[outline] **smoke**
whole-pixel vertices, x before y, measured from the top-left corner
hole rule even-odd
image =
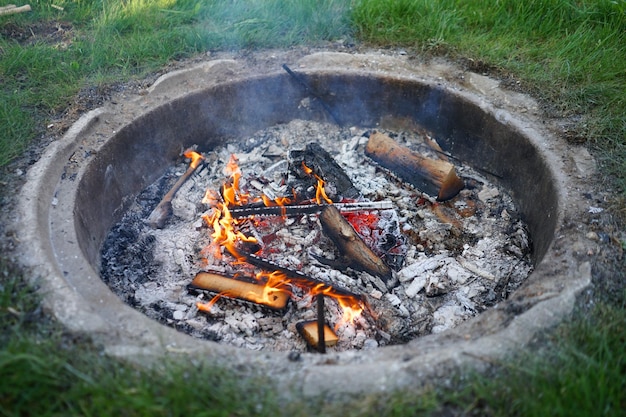
[[[350,36],[349,2],[336,0],[314,1],[290,1],[278,0],[264,1],[254,0],[240,1],[233,0],[229,1],[203,2],[197,10],[197,34],[209,48],[285,47],[301,44],[313,44],[345,38]]]

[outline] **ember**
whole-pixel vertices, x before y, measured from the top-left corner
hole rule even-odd
[[[395,172],[393,164],[383,163],[383,169],[367,157],[368,134],[353,127],[349,132],[332,125],[297,121],[265,130],[240,143],[235,142],[203,154],[203,169],[184,168],[184,175],[176,178],[175,170],[140,194],[133,208],[111,232],[103,250],[102,275],[116,293],[149,316],[195,336],[252,349],[286,350],[327,349],[341,350],[371,348],[445,330],[497,303],[515,289],[531,270],[529,237],[509,197],[467,166],[439,162],[434,152],[426,162],[414,156],[423,170],[417,180],[406,179],[407,171]],[[187,176],[171,200],[172,216],[157,230],[143,222],[169,185]],[[375,137],[388,148],[397,142],[403,152],[418,155],[426,139],[421,132],[386,132]],[[322,315],[313,305],[320,294],[327,298]],[[425,182],[432,196],[414,188]],[[433,176],[422,166],[435,167]]]

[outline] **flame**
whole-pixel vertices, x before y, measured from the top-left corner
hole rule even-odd
[[[207,313],[211,311],[212,308],[216,303],[222,296],[229,296],[226,292],[215,295],[209,302],[204,303],[200,302],[197,302],[196,305],[199,311],[207,312]]]
[[[347,296],[336,298],[336,299],[343,313],[342,319],[337,323],[335,327],[335,332],[345,324],[353,325],[356,319],[360,317],[364,309],[363,304],[358,300],[353,297],[348,297]]]
[[[238,247],[240,242],[258,243],[256,239],[237,230],[238,222],[231,215],[229,207],[238,206],[254,201],[258,201],[240,190],[241,169],[238,167],[236,156],[232,155],[224,170],[225,174],[230,176],[229,180],[222,186],[221,198],[215,191],[207,190],[202,201],[211,205],[212,213],[201,216],[206,224],[213,229],[211,246],[215,251],[215,256],[220,259],[223,247],[239,261],[244,262],[247,257],[239,252]],[[310,281],[287,276],[283,271],[261,272],[256,275],[256,279],[265,286],[260,301],[269,300],[272,294],[276,291],[286,292],[293,296],[293,287],[297,287],[312,297],[322,294],[336,300],[343,313],[342,319],[335,325],[337,329],[348,323],[352,324],[362,313],[365,308],[363,302],[359,297],[346,294],[326,284],[321,283],[311,286]],[[317,179],[316,192],[316,202],[321,205],[323,200],[329,204],[333,203],[324,190],[324,181],[302,162],[302,168],[308,175],[312,175]],[[288,197],[280,197],[273,200],[262,194],[261,199],[266,206],[283,206],[293,201]],[[209,303],[197,303],[198,309],[204,311],[209,311],[221,296],[228,296],[227,292],[216,295]]]
[[[292,199],[288,197],[278,197],[273,200],[272,200],[264,194],[260,197],[266,207],[280,206],[284,206],[292,203]]]
[[[325,182],[321,177],[314,173],[312,169],[305,165],[304,160],[302,163],[302,167],[304,171],[307,175],[312,175],[316,178],[317,182],[316,187],[316,204],[322,204],[322,200],[329,204],[333,203],[331,199],[327,195],[324,188]]]
[[[264,297],[269,297],[273,291],[287,292],[290,296],[293,295],[293,291],[291,289],[291,283],[289,279],[286,274],[280,271],[274,271],[270,273],[265,271],[261,271],[256,274],[256,279],[261,282],[265,281]]]
[[[294,294],[290,287],[294,286],[300,288],[313,298],[317,295],[322,294],[337,301],[337,302],[343,313],[341,320],[335,326],[336,330],[346,324],[353,325],[355,321],[362,313],[365,308],[362,301],[357,297],[344,294],[334,288],[323,283],[316,284],[312,287],[307,283],[302,280],[288,277],[284,272],[279,271],[275,271],[270,273],[264,272],[257,273],[257,280],[267,279],[266,287],[272,290],[276,290],[288,292],[292,297]]]
[[[365,307],[362,300],[358,297],[351,295],[347,295],[328,285],[321,283],[311,287],[306,286],[305,290],[308,290],[311,296],[322,294],[335,300],[336,300],[343,314],[341,319],[335,326],[335,330],[336,330],[347,324],[353,325],[356,319],[360,317]]]
[[[217,258],[221,257],[221,252],[220,248],[223,247],[227,249],[229,253],[239,260],[245,260],[244,256],[240,254],[237,248],[239,242],[257,243],[257,239],[246,235],[240,231],[235,230],[236,221],[233,218],[226,204],[221,204],[220,208],[214,208],[212,215],[203,215],[203,219],[214,230],[211,236],[213,240],[212,244],[216,249],[215,253]]]
[[[226,204],[230,207],[243,205],[249,203],[251,198],[249,194],[241,191],[240,186],[240,180],[242,175],[240,167],[238,165],[236,156],[232,153],[229,160],[224,170],[224,173],[230,176],[230,181],[224,184],[222,188],[222,195]]]
[[[197,167],[203,159],[204,161],[204,156],[190,149],[185,151],[183,155],[187,158],[191,159],[190,166],[193,169],[197,168]]]

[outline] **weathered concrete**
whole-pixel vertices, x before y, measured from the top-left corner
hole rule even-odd
[[[169,355],[214,363],[249,375],[270,374],[280,389],[292,395],[345,394],[357,392],[383,391],[425,384],[435,378],[444,378],[460,366],[481,366],[524,347],[537,332],[558,323],[572,309],[576,295],[591,282],[591,266],[576,255],[589,244],[575,223],[588,213],[577,197],[589,187],[594,164],[587,151],[573,151],[551,134],[549,124],[543,123],[538,105],[526,96],[501,89],[497,81],[462,71],[445,63],[422,65],[401,57],[367,54],[320,53],[296,58],[285,53],[244,60],[213,60],[162,77],[143,94],[119,99],[83,116],[61,140],[52,144],[28,173],[28,181],[19,198],[20,221],[16,228],[20,242],[20,258],[42,290],[46,307],[71,331],[88,334],[111,355],[143,360]],[[500,183],[512,193],[530,228],[534,243],[533,257],[537,269],[507,301],[452,330],[411,341],[405,345],[327,355],[302,354],[299,361],[289,361],[286,353],[253,352],[198,340],[156,323],[121,302],[98,277],[99,250],[109,228],[121,215],[130,200],[172,164],[181,148],[198,143],[203,150],[262,128],[298,117],[320,119],[328,117],[321,108],[300,106],[307,93],[279,68],[284,61],[301,73],[334,110],[343,124],[375,127],[383,118],[408,119],[421,123],[443,138],[443,147],[469,163],[498,174]]]

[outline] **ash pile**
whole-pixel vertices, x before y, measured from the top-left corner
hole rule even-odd
[[[182,161],[139,195],[121,221],[112,228],[102,250],[101,277],[122,300],[155,320],[197,337],[248,349],[284,351],[372,349],[379,346],[402,343],[422,335],[445,331],[497,304],[517,288],[532,270],[530,237],[509,195],[489,181],[489,174],[472,169],[443,152],[434,138],[421,129],[367,131],[359,128],[342,129],[332,124],[296,120],[257,132],[244,140],[231,141],[208,152],[186,153],[193,161]]]

